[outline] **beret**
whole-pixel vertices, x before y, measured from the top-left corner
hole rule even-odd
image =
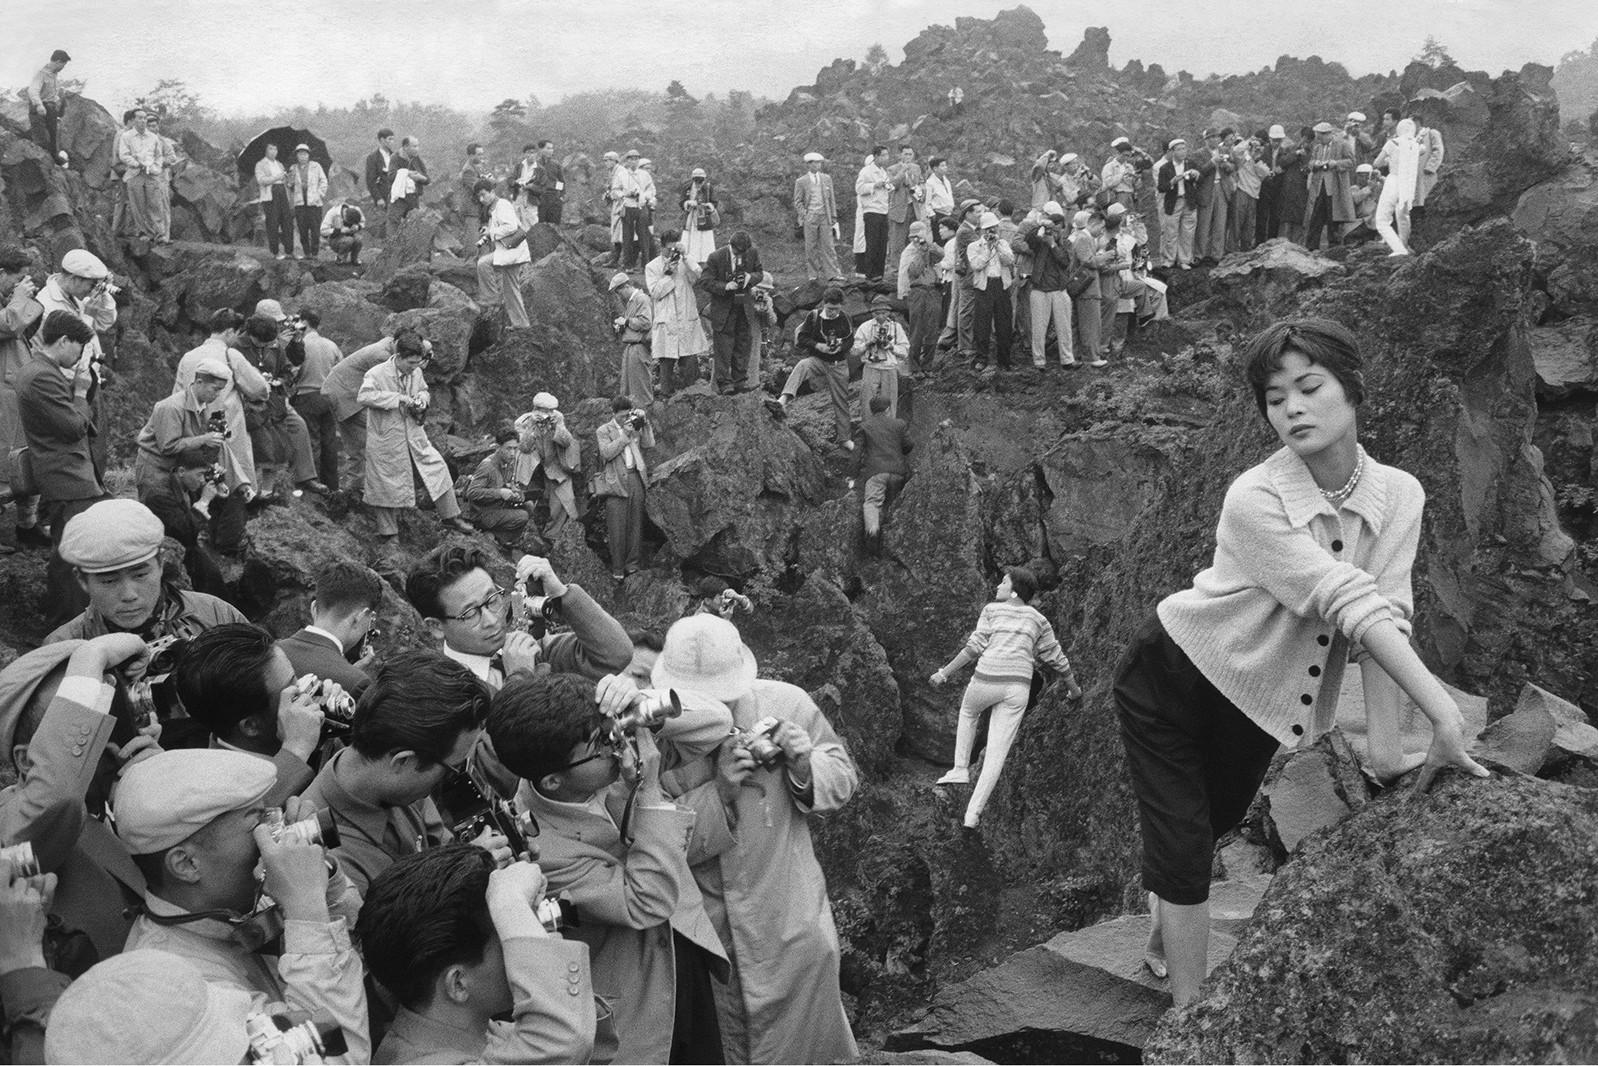
[[[59,552],[65,562],[86,573],[104,573],[138,565],[156,556],[165,532],[161,520],[144,504],[130,499],[118,498],[98,502],[68,521],[62,535]]]
[[[212,749],[180,749],[161,752],[126,769],[115,791],[116,832],[133,854],[157,854],[181,842],[222,815],[260,805],[276,783],[276,770],[272,760],[241,752]]]

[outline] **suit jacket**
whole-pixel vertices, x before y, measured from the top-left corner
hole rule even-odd
[[[546,161],[540,157],[535,160],[531,176],[526,188],[530,199],[541,207],[549,208],[563,203],[563,190],[556,188],[557,183],[563,183],[563,171],[560,163],[553,159]]]
[[[722,330],[727,327],[734,313],[745,314],[748,298],[746,293],[728,293],[724,286],[734,279],[735,274],[732,268],[733,250],[728,244],[713,251],[705,260],[696,287],[702,296],[701,307],[708,301],[708,313],[713,329]],[[753,245],[741,259],[740,268],[757,280],[762,272],[758,251]]]
[[[593,495],[626,497],[630,494],[624,453],[629,443],[622,427],[613,419],[597,426],[596,437],[604,468],[596,478]],[[638,438],[638,473],[644,484],[648,484],[647,462],[642,458],[642,449],[654,447],[655,441],[652,425],[646,424]]]
[[[38,351],[18,375],[16,384],[20,421],[30,451],[31,465],[39,493],[48,500],[67,501],[98,497],[105,494],[91,452],[91,441],[96,432],[86,401],[75,401],[73,385],[53,360]]]
[[[364,178],[367,189],[374,202],[381,204],[387,202],[391,183],[391,170],[390,163],[385,163],[381,149],[375,149],[365,157],[364,168]],[[396,152],[391,157],[390,162],[400,155]]]
[[[1190,161],[1179,165],[1171,158],[1162,158],[1155,170],[1156,188],[1162,195],[1162,211],[1166,214],[1174,213],[1178,196],[1178,180],[1180,175],[1193,168]],[[1183,186],[1186,203],[1192,206],[1194,193],[1193,187],[1194,182],[1186,182]]]
[[[892,474],[907,478],[910,470],[906,457],[913,447],[908,438],[908,423],[884,413],[871,415],[862,422],[855,435],[863,440],[863,447],[857,448],[861,479],[868,479],[877,474]]]
[[[893,184],[889,198],[888,217],[891,222],[914,222],[920,215],[919,206],[913,197],[914,190],[920,187],[923,180],[921,169],[917,163],[898,163],[888,169],[889,177]]]
[[[468,481],[463,502],[475,513],[479,510],[498,510],[519,506],[505,500],[500,494],[506,488],[523,488],[507,478],[496,454],[490,453],[477,466]]]
[[[1206,147],[1195,156],[1189,156],[1188,167],[1197,171],[1199,175],[1198,179],[1190,184],[1189,197],[1196,207],[1209,207],[1214,202],[1217,184],[1216,176],[1217,164]]]
[[[371,681],[367,674],[348,661],[340,650],[326,637],[303,628],[295,633],[278,641],[277,645],[290,661],[297,677],[309,673],[323,679],[337,683],[353,696],[359,696]]]
[[[834,188],[831,176],[824,172],[819,172],[819,187],[807,171],[796,179],[793,192],[793,202],[800,224],[808,214],[820,214],[828,220],[836,220],[838,212]]]

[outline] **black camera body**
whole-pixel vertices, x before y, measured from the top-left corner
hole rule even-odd
[[[207,431],[221,434],[225,440],[231,439],[231,431],[228,427],[225,414],[220,411],[213,411],[207,417]]]
[[[480,836],[486,829],[504,835],[513,854],[536,857],[536,850],[529,844],[529,838],[536,834],[536,827],[529,823],[527,828],[510,803],[496,796],[484,794],[468,773],[451,774],[437,789],[433,799],[443,813],[456,839],[466,843]]]
[[[648,422],[647,418],[642,412],[634,411],[628,415],[626,422],[636,431],[641,432],[647,426]]]

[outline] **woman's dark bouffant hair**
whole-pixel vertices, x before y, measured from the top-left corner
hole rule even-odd
[[[1006,573],[1011,582],[1013,592],[1025,603],[1029,604],[1036,594],[1038,587],[1038,580],[1034,572],[1026,567],[1017,566],[1006,569]]]
[[[1332,320],[1321,318],[1303,318],[1274,323],[1253,337],[1244,349],[1243,358],[1246,378],[1253,391],[1261,416],[1267,416],[1266,388],[1271,374],[1280,369],[1286,352],[1295,351],[1324,368],[1338,380],[1353,405],[1359,406],[1365,398],[1363,362],[1356,339],[1347,328]]]

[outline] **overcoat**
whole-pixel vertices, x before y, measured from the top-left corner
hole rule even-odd
[[[410,508],[417,506],[412,474],[413,464],[432,498],[437,499],[452,488],[452,480],[443,458],[427,437],[424,427],[402,405],[402,401],[416,397],[430,397],[420,367],[403,378],[393,357],[366,372],[357,398],[367,410],[367,438],[364,473],[364,501],[373,507]]]

